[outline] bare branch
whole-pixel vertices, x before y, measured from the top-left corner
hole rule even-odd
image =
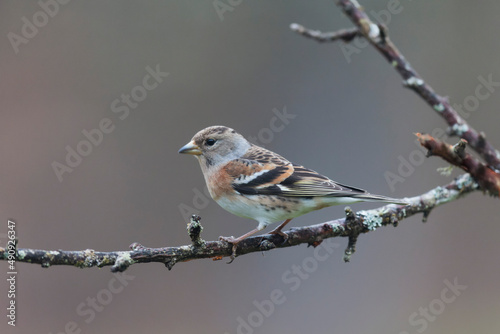
[[[284,244],[281,236],[272,234],[251,237],[242,241],[237,247],[237,256],[250,253],[267,251],[276,248],[284,248],[304,244],[316,247],[325,239],[335,237],[349,237],[349,242],[344,257],[344,261],[349,261],[350,257],[354,251],[357,238],[360,234],[371,232],[382,226],[390,225],[395,226],[402,220],[419,213],[424,213],[424,221],[432,209],[439,205],[453,201],[479,188],[469,174],[464,174],[445,186],[435,188],[424,194],[406,199],[411,204],[406,206],[396,205],[388,205],[372,210],[360,211],[354,214],[350,208],[346,208],[346,217],[316,225],[293,228],[287,232],[288,238]],[[224,241],[205,241],[200,238],[202,229],[199,216],[193,216],[187,227],[192,244],[176,247],[148,248],[136,243],[130,245],[131,251],[98,252],[91,249],[79,251],[69,251],[57,250],[53,251],[22,248],[17,248],[16,261],[20,262],[41,264],[45,268],[55,265],[69,265],[83,268],[111,266],[111,272],[125,271],[130,265],[138,263],[159,262],[164,263],[169,270],[177,263],[198,259],[211,258],[216,260],[231,256],[232,252],[232,245]],[[0,260],[8,260],[8,251],[4,248],[0,248]]]
[[[439,115],[443,117],[449,126],[449,133],[465,139],[472,148],[481,155],[488,165],[489,165],[500,171],[500,153],[495,149],[493,145],[486,140],[486,136],[472,128],[449,103],[447,99],[437,94],[432,87],[425,82],[420,75],[416,72],[389,38],[387,28],[380,24],[376,24],[370,19],[356,0],[339,0],[338,4],[344,12],[358,28],[330,33],[323,33],[307,29],[297,24],[291,26],[292,30],[321,42],[327,40],[326,36],[349,36],[349,38],[336,37],[330,40],[336,40],[341,39],[347,42],[360,35],[367,39],[387,60],[401,76],[403,79],[403,84],[414,91],[432,107]]]

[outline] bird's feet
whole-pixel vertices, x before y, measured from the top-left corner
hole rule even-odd
[[[282,244],[286,243],[287,239],[288,241],[288,236],[286,233],[282,232],[282,229],[293,219],[287,219],[275,229],[268,233],[271,234],[276,234],[281,236],[285,239],[284,240]]]
[[[284,232],[282,231],[280,227],[279,227],[268,233],[271,234],[280,235],[285,240],[281,243],[284,244],[286,243],[288,239],[288,235]]]
[[[232,237],[234,236],[228,237],[219,237],[219,240],[228,242],[229,243],[233,245],[232,249],[232,253],[230,257],[231,261],[227,263],[232,263],[234,260],[236,256],[236,252],[237,246],[241,241],[249,237],[262,230],[262,228],[256,228],[237,238]]]
[[[230,256],[230,261],[226,263],[229,264],[233,262],[236,256],[236,251],[238,243],[242,240],[237,240],[240,238],[234,238],[233,236],[229,237],[225,237],[221,236],[219,238],[220,241],[224,241],[228,243],[233,245],[232,248],[232,253]]]

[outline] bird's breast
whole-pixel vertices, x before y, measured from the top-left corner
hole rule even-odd
[[[223,168],[218,170],[211,173],[205,173],[205,180],[209,191],[212,198],[216,201],[224,197],[231,197],[235,192],[231,184],[233,179],[226,173]]]

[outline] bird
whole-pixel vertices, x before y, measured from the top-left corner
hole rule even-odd
[[[312,211],[336,205],[368,201],[408,205],[404,200],[371,194],[362,189],[342,184],[301,165],[293,163],[276,153],[251,143],[240,134],[231,128],[219,125],[208,127],[196,133],[192,139],[177,152],[192,155],[198,160],[211,197],[224,209],[238,216],[259,222],[256,228],[236,238],[232,236],[218,238],[233,245],[233,255],[238,244],[244,239],[261,231],[271,223],[283,222],[269,233],[283,236],[285,243],[288,237],[282,230],[292,219]]]

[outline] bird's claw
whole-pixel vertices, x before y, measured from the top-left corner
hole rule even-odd
[[[234,260],[236,256],[237,243],[237,239],[232,236],[230,237],[225,237],[221,236],[220,235],[219,240],[224,241],[228,243],[233,245],[232,248],[232,252],[230,256],[230,261],[225,263],[230,264],[234,261]]]
[[[284,241],[281,243],[284,244],[287,242],[288,238],[288,234],[287,234],[284,232],[280,230],[276,229],[268,233],[270,234],[281,235],[279,236],[283,237]]]

